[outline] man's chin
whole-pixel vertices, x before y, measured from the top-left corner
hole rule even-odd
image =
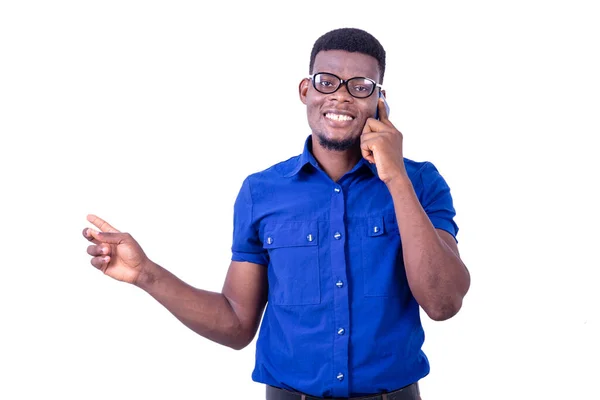
[[[327,150],[334,151],[346,151],[360,145],[360,137],[355,138],[339,139],[334,139],[328,138],[324,135],[320,133],[316,133],[315,135],[317,138],[320,146]]]

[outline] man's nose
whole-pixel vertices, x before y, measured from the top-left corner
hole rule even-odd
[[[354,97],[350,95],[346,84],[342,84],[338,89],[338,90],[330,95],[330,99],[335,100],[342,102],[353,102]]]

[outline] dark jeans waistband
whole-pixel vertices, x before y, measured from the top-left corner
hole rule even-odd
[[[329,400],[421,400],[419,387],[417,382],[392,392],[376,394],[366,396],[346,398],[327,398]],[[266,390],[266,400],[322,400],[326,398],[316,397],[315,397],[267,385]]]

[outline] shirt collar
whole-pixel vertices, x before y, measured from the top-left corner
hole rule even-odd
[[[362,158],[359,163],[360,166],[360,163],[366,164],[373,174],[374,175],[378,177],[378,173],[377,171],[376,164],[372,163],[374,164],[369,163],[368,161],[363,158]]]
[[[312,153],[312,137],[313,136],[309,135],[305,142],[302,154],[298,157],[296,163],[290,172],[284,175],[287,177],[291,177],[297,175],[302,169],[305,165],[310,164],[316,169],[319,169],[318,163],[314,157]],[[357,164],[351,171],[355,171],[362,168],[366,165],[374,175],[378,177],[377,169],[375,164],[372,164],[363,158],[361,158]]]
[[[310,134],[305,141],[305,142],[302,154],[297,158],[296,163],[291,170],[291,171],[286,174],[285,173],[285,177],[291,177],[298,174],[299,172],[305,165],[310,164],[315,168],[318,169],[318,164],[316,160],[312,154],[312,137]]]

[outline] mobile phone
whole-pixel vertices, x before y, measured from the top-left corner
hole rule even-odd
[[[390,108],[385,97],[382,93],[383,92],[379,91],[379,97],[382,98],[383,98],[386,111],[388,116],[389,116],[390,110]],[[374,118],[378,120],[379,120],[378,106],[377,105]]]

